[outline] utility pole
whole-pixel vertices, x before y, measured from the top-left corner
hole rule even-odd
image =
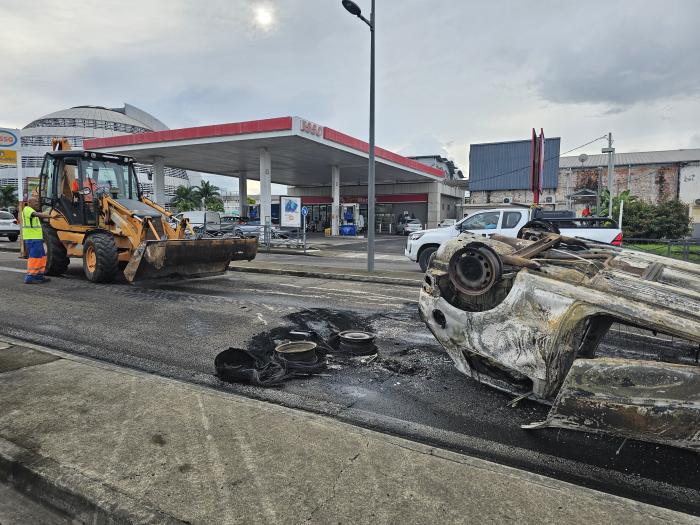
[[[614,159],[613,157],[615,150],[612,146],[613,141],[612,138],[612,133],[608,133],[608,147],[602,149],[602,153],[607,153],[608,157],[608,182],[609,200],[609,204],[608,217],[612,219],[613,207],[613,189],[614,167]]]

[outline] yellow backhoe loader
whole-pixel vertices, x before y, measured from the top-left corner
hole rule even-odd
[[[134,160],[128,157],[87,151],[70,151],[70,145],[66,139],[54,139],[52,152],[46,153],[41,171],[38,193],[43,211],[50,211],[52,217],[44,227],[44,239],[47,250],[47,275],[60,275],[66,272],[71,257],[82,258],[84,273],[89,280],[95,282],[110,282],[122,271],[127,281],[131,282],[171,276],[192,277],[217,274],[225,272],[231,260],[252,260],[258,251],[256,239],[238,238],[199,238],[186,219],[178,221],[167,210],[143,196],[134,168]]]

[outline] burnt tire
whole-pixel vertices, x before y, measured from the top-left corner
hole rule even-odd
[[[43,225],[42,229],[47,259],[45,273],[50,276],[59,276],[63,274],[67,271],[70,262],[65,245],[61,242],[55,229],[47,225]]]
[[[422,272],[426,272],[437,250],[437,247],[426,247],[421,253],[418,259],[418,263]]]
[[[530,240],[537,240],[536,235],[533,235],[533,230],[542,232],[555,233],[559,235],[560,231],[556,225],[545,220],[533,220],[526,223],[519,231],[516,238]]]
[[[97,283],[105,283],[112,282],[117,275],[119,270],[118,251],[112,235],[107,233],[93,233],[87,237],[84,243],[83,256],[83,267],[85,275],[88,280]]]

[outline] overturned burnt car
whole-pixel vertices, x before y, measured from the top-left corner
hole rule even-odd
[[[454,361],[459,370],[474,379],[510,393],[553,405],[546,420],[525,428],[556,427],[603,432],[691,449],[700,452],[700,369],[697,352],[700,344],[700,265],[549,233],[530,232],[528,240],[498,236],[487,238],[466,233],[442,245],[433,258],[424,277],[419,303],[421,317]],[[604,356],[598,347],[612,325],[667,335],[672,344],[657,352],[653,346],[647,352],[623,351]]]

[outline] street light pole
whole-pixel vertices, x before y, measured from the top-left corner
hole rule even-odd
[[[369,158],[368,181],[368,223],[367,272],[374,272],[375,247],[375,232],[376,228],[375,219],[375,38],[376,34],[375,29],[375,0],[372,0],[371,5],[370,25],[371,37],[370,82],[369,135]]]
[[[376,34],[375,27],[375,0],[371,0],[371,6],[370,21],[362,16],[360,7],[351,0],[342,0],[343,7],[349,12],[359,18],[369,26],[371,35],[370,78],[370,97],[369,120],[369,155],[368,178],[368,213],[367,226],[368,230],[367,241],[367,272],[374,272],[375,247],[375,232],[376,228],[375,219],[375,109],[375,38]]]

